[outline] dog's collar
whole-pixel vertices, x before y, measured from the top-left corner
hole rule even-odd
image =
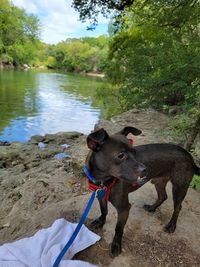
[[[116,178],[110,178],[104,181],[105,182],[97,181],[96,181],[95,177],[94,177],[91,175],[89,170],[87,166],[85,164],[84,167],[84,171],[88,179],[89,190],[90,189],[92,191],[97,191],[97,198],[102,199],[102,198],[107,201],[109,200],[109,196],[110,196],[111,189],[118,181],[118,179]]]
[[[110,184],[114,179],[118,179],[116,178],[109,178],[104,181],[97,181],[94,176],[91,175],[90,171],[87,166],[88,165],[84,165],[84,167],[83,168],[86,175],[89,181],[94,184],[100,186],[100,185],[102,186],[106,186]]]
[[[106,189],[106,193],[104,199],[106,200],[110,199],[109,198],[111,187],[115,185],[119,180],[116,178],[110,178],[103,182],[99,181],[96,181],[95,177],[91,175],[89,170],[87,166],[85,164],[84,167],[84,171],[88,179],[89,189],[93,191],[95,191],[99,189],[105,188]],[[135,183],[132,183],[132,190],[134,191],[138,189],[138,188],[142,186],[143,185],[139,185],[136,181]]]

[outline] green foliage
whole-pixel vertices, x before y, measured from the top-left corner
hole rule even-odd
[[[3,63],[6,58],[6,63],[12,63],[15,65],[17,65],[25,63],[29,63],[33,58],[34,54],[35,42],[37,41],[39,34],[39,21],[35,16],[26,14],[24,10],[17,7],[13,6],[11,2],[7,0],[0,1],[0,49],[1,59]]]
[[[80,19],[83,23],[87,20],[91,21],[90,22],[90,26],[89,29],[94,29],[98,22],[98,17],[100,13],[104,15],[103,16],[107,17],[109,13],[110,13],[114,10],[116,11],[114,16],[118,17],[119,15],[125,8],[130,6],[135,1],[133,0],[125,0],[127,1],[121,0],[117,1],[111,0],[91,0],[87,1],[83,0],[73,0],[72,4],[75,9],[79,12]]]
[[[101,114],[103,118],[111,118],[112,116],[120,113],[122,109],[121,110],[121,105],[119,95],[119,89],[118,85],[115,86],[108,83],[104,83],[104,84],[98,87],[97,90],[96,95],[96,99],[98,99],[98,105],[101,106],[102,112]]]
[[[26,43],[22,44],[15,44],[11,46],[10,45],[7,49],[8,54],[13,58],[13,63],[16,65],[29,64],[33,58],[34,57],[34,53],[35,47],[33,44],[29,43]]]
[[[95,55],[96,53],[96,49],[91,47],[89,44],[78,41],[72,44],[68,44],[67,46],[66,62],[75,70],[79,72],[82,71],[89,71],[93,70],[95,64],[97,59],[96,59]]]
[[[107,74],[109,80],[115,89],[115,95],[118,99],[118,110],[127,110],[134,107],[152,107],[160,110],[169,111],[175,108],[178,112],[172,124],[173,134],[178,142],[183,144],[188,150],[192,150],[195,154],[194,142],[199,132],[200,110],[200,39],[199,25],[200,13],[200,2],[193,0],[174,0],[170,1],[140,0],[135,0],[133,4],[126,13],[121,20],[121,25],[114,24],[110,25],[110,32],[111,40],[109,46],[109,52]]]
[[[191,183],[191,187],[197,190],[198,191],[200,191],[200,177],[195,175],[193,178],[192,182]]]
[[[49,46],[46,50],[47,57],[50,57],[50,61],[52,61],[52,57],[54,58],[54,62],[49,65],[49,58],[45,66],[53,68],[64,69],[68,71],[85,72],[93,71],[100,72],[104,71],[107,65],[108,37],[103,35],[96,38],[88,37],[78,39],[76,38],[71,38],[61,42],[56,45]]]
[[[171,124],[171,126],[173,130],[173,134],[175,138],[178,138],[181,143],[185,143],[184,142],[187,137],[188,132],[189,132],[191,127],[193,126],[194,122],[188,115],[183,113],[184,114],[180,114],[176,116],[175,116]]]
[[[182,43],[178,40],[173,38],[169,32],[165,32],[158,29],[146,27],[145,29],[134,29],[126,33],[121,33],[116,37],[114,38],[114,42],[110,52],[110,66],[108,74],[112,82],[116,82],[123,84],[122,86],[128,95],[134,95],[136,90],[140,96],[136,102],[134,97],[129,99],[129,104],[147,104],[157,108],[162,108],[163,105],[177,105],[184,104],[186,100],[188,104],[194,104],[198,85],[193,83],[199,74],[199,69],[198,65],[200,61],[200,52],[198,47],[194,51],[189,45]]]
[[[34,67],[44,66],[48,60],[48,53],[49,45],[46,44],[38,40],[35,44],[35,47],[33,59],[31,61],[31,65],[36,66]]]
[[[1,62],[5,64],[12,64],[13,63],[13,59],[10,55],[6,54],[1,54],[0,58],[0,62]]]
[[[141,1],[137,0],[123,19],[123,26],[120,32],[114,35],[110,44],[108,77],[113,84],[117,83],[120,84],[120,94],[124,101],[127,109],[136,106],[151,106],[159,109],[167,106],[182,105],[187,110],[197,105],[197,93],[199,89],[200,54],[198,22],[200,6],[200,3],[196,1],[156,1],[152,0],[148,1]]]
[[[48,56],[46,63],[46,66],[49,68],[55,68],[56,66],[56,61],[55,57],[52,56]]]

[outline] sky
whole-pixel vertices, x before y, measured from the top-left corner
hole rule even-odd
[[[79,22],[79,14],[71,6],[73,0],[11,0],[14,5],[25,9],[27,13],[36,15],[39,19],[41,23],[41,40],[49,44],[55,44],[70,37],[78,37],[76,38],[87,36],[94,37],[98,36],[102,34],[107,34],[108,20],[102,17],[99,18],[99,24],[94,31],[87,31],[87,26],[89,26],[89,22],[83,23]]]

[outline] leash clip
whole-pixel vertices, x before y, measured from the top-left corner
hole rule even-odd
[[[103,199],[106,193],[107,188],[103,185],[101,185],[101,188],[97,189],[96,192],[96,196],[98,200],[99,200]]]

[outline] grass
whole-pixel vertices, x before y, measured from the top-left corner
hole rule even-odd
[[[200,191],[200,176],[198,176],[194,175],[194,176],[191,183],[191,187],[198,191]]]

